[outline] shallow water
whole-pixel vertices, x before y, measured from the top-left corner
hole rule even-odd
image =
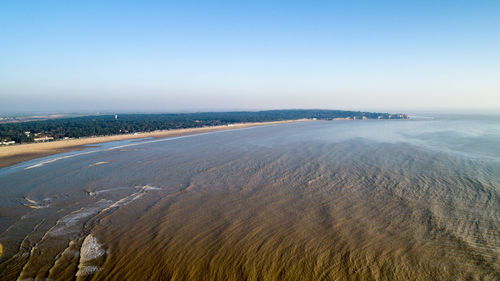
[[[347,121],[320,121],[223,131],[168,139],[116,142],[82,151],[47,157],[0,169],[0,241],[3,251],[0,261],[0,280],[31,279],[162,280],[500,280],[500,118],[493,116],[435,116],[430,119]]]

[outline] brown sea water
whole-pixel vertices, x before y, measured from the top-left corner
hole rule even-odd
[[[0,170],[0,241],[3,251],[0,261],[0,280],[66,280],[70,279],[83,280],[500,280],[500,118],[492,116],[438,116],[432,119],[353,121],[323,121],[278,125],[159,140],[130,141],[106,144],[101,147],[38,159]]]

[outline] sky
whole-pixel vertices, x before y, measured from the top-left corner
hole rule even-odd
[[[406,1],[272,1],[61,1],[38,0],[34,1],[0,1],[0,113],[21,112],[51,112],[150,111],[158,112],[290,108],[317,108],[371,110],[410,110],[417,109],[456,110],[500,110],[500,1]]]

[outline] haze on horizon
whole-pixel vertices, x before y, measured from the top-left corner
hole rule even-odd
[[[80,2],[54,1],[5,1],[0,4],[0,113],[38,111],[168,111],[222,109],[319,108],[375,110],[442,109],[500,110],[500,1],[253,1],[249,4],[238,1],[213,2],[209,1],[84,1]]]

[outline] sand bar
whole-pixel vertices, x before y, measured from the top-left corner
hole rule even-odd
[[[264,122],[242,123],[227,125],[197,128],[178,129],[139,133],[104,136],[90,137],[54,141],[50,142],[32,143],[0,147],[0,168],[9,166],[26,161],[50,155],[76,150],[81,150],[85,148],[84,145],[104,143],[105,142],[151,137],[156,138],[160,138],[177,136],[208,132],[266,125],[306,121],[307,119],[299,120],[277,121],[269,122]]]

